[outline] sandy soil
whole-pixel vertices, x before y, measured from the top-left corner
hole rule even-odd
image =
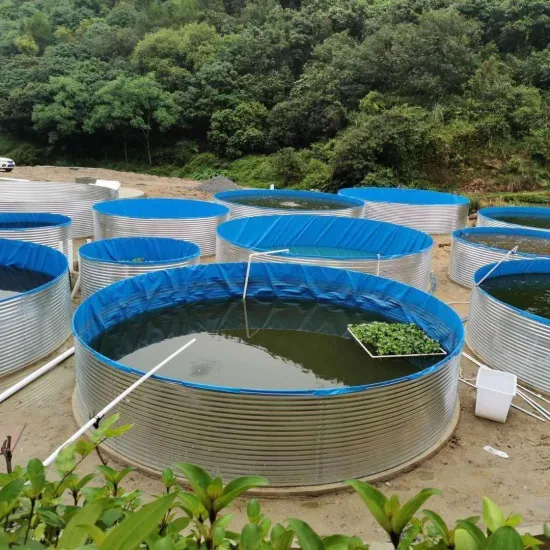
[[[429,504],[449,521],[479,513],[482,495],[489,496],[507,510],[522,513],[526,525],[539,525],[550,517],[550,431],[547,425],[512,409],[507,423],[503,425],[479,419],[474,416],[475,389],[460,384],[461,414],[455,436],[440,452],[417,468],[379,485],[386,492],[397,492],[402,500],[426,486],[437,487],[443,491],[444,498],[435,497]],[[71,412],[71,398],[74,387],[74,357],[0,406],[0,439],[25,427],[15,452],[15,463],[23,464],[33,456],[45,458],[77,428]],[[307,521],[321,534],[340,532],[361,536],[364,540],[382,541],[387,540],[381,530],[376,527],[358,497],[351,493],[344,492],[312,498],[263,499],[264,512],[278,522],[297,515]],[[149,195],[194,196],[190,181],[103,170],[82,169],[78,173],[67,168],[18,168],[12,176],[55,181],[73,181],[76,175],[89,175],[122,181],[124,185],[143,189]],[[434,256],[434,267],[438,281],[437,296],[448,303],[469,301],[469,291],[451,283],[447,276],[450,248],[450,238],[437,238]],[[159,493],[160,485],[155,479],[134,471],[125,485],[130,489],[139,487],[148,495]],[[498,458],[482,449],[487,444],[510,453],[510,460]],[[235,507],[235,525],[241,524],[247,511],[242,502]],[[95,455],[82,464],[82,473],[92,471],[99,461]],[[463,373],[466,378],[475,377],[475,368],[463,359]],[[456,304],[460,316],[467,316],[468,304]],[[0,390],[14,382],[20,375],[9,380],[0,379]]]

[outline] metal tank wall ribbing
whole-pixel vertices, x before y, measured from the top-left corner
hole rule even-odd
[[[399,283],[361,273],[313,266],[282,264],[251,264],[249,296],[262,295],[265,299],[271,287],[274,296],[326,300],[380,311],[395,319],[420,323],[430,335],[441,340],[449,355],[437,364],[419,373],[386,383],[355,387],[292,391],[258,390],[205,386],[155,377],[147,381],[118,407],[122,422],[135,424],[127,434],[107,443],[111,448],[133,462],[158,470],[177,461],[194,462],[227,480],[239,475],[258,474],[267,476],[273,486],[312,486],[375,474],[401,465],[415,458],[436,444],[451,424],[456,406],[460,353],[463,343],[463,328],[459,318],[449,307],[426,293]],[[94,352],[87,344],[103,329],[90,326],[91,317],[107,327],[140,312],[147,288],[156,289],[148,307],[159,308],[169,300],[171,304],[241,295],[247,264],[240,263],[203,265],[148,274],[118,283],[102,290],[83,303],[74,316],[77,384],[75,400],[77,414],[83,419],[100,409],[139,377],[139,373]],[[125,302],[124,312],[119,309],[117,296]]]
[[[0,376],[17,370],[27,366],[55,351],[71,334],[70,322],[72,314],[68,266],[67,258],[60,252],[45,246],[33,243],[10,240],[0,240],[0,265],[17,267],[45,273],[53,277],[51,281],[34,289],[0,301]]]
[[[200,250],[198,246],[193,243],[176,239],[155,237],[121,237],[112,239],[106,239],[86,244],[79,248],[79,259],[82,297],[84,299],[103,288],[118,281],[153,271],[193,265],[199,262]]]
[[[467,225],[468,218],[469,202],[467,198],[454,194],[412,189],[367,188],[349,188],[340,190],[339,195],[361,199],[364,203],[364,217],[368,219],[379,220],[406,226],[434,235],[441,234],[448,234]]]
[[[358,218],[362,217],[363,205],[361,201],[327,193],[304,191],[282,190],[244,190],[226,191],[218,193],[214,196],[216,203],[226,206],[230,210],[229,218],[232,219],[255,216],[268,215],[299,214],[341,216]],[[335,209],[317,210],[299,210],[295,208],[277,208],[254,206],[240,204],[233,201],[245,198],[268,198],[285,199],[289,201],[296,200],[323,200],[335,202]]]
[[[216,262],[248,262],[251,253],[271,251],[300,246],[320,248],[324,255],[309,256],[299,252],[254,256],[252,261],[276,263],[295,263],[345,269],[369,273],[402,282],[426,291],[430,290],[431,282],[433,239],[428,235],[409,228],[371,220],[328,216],[296,215],[262,216],[232,220],[220,225],[217,236]],[[330,256],[331,248],[363,252],[362,256]],[[380,253],[380,260],[375,256]]]
[[[495,298],[479,286],[474,285],[471,296],[470,308],[467,326],[467,344],[488,366],[516,374],[520,380],[547,393],[550,393],[550,320],[518,309]],[[492,278],[507,275],[535,274],[539,273],[550,274],[550,260],[524,260],[501,263],[488,277]],[[496,264],[489,264],[479,269],[474,276],[474,283],[481,281]]]
[[[466,239],[464,235],[502,235],[545,239],[550,239],[550,231],[545,235],[539,231],[501,227],[477,227],[454,231],[452,238],[451,258],[449,269],[449,276],[452,281],[468,288],[473,287],[473,278],[476,271],[487,264],[496,263],[507,256],[508,250],[501,249],[480,244]],[[520,260],[528,258],[533,258],[541,256],[527,253],[517,252],[508,256],[509,260]]]
[[[547,220],[550,225],[550,208],[538,207],[487,207],[479,210],[477,220],[477,227],[499,227],[531,230],[540,231],[549,231],[549,229],[541,228],[525,225],[520,225],[511,223],[498,219],[498,216],[523,216]]]
[[[186,199],[162,198],[145,198],[143,199],[123,199],[99,204],[94,206],[94,235],[96,240],[116,237],[133,236],[147,236],[166,237],[189,241],[199,246],[202,256],[210,256],[215,254],[216,240],[216,230],[219,224],[227,220],[229,210],[221,205],[205,201]]]
[[[62,243],[62,249],[64,254],[68,257],[72,254],[71,218],[59,214],[39,213],[0,213],[0,238],[5,239],[10,239],[41,244],[59,250],[59,243]]]
[[[118,191],[104,187],[94,185],[65,183],[39,182],[27,182],[11,183],[0,180],[0,212],[21,212],[62,214],[72,219],[72,238],[79,238],[93,236],[92,206],[98,202],[108,201],[118,198]]]

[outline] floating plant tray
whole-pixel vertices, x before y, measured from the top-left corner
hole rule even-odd
[[[440,346],[440,352],[436,353],[424,354],[414,354],[392,355],[382,355],[376,354],[372,351],[362,342],[357,337],[350,328],[350,325],[347,325],[347,330],[352,337],[364,350],[370,357],[374,359],[389,358],[406,358],[417,357],[440,356],[446,356],[447,352]]]

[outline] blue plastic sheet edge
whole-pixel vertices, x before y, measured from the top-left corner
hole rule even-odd
[[[507,235],[526,236],[539,239],[550,239],[550,231],[542,231],[510,227],[471,227],[473,228],[460,229],[453,232],[453,238],[460,240],[470,246],[500,252],[505,252],[508,250],[476,243],[472,241],[463,238],[463,235],[468,234]],[[516,255],[531,258],[539,258],[546,255],[521,252],[517,252]]]
[[[229,209],[222,205],[212,202],[191,199],[177,198],[153,198],[134,198],[120,199],[98,203],[93,206],[94,210],[105,215],[145,219],[180,219],[193,218],[195,219],[222,216],[228,213]]]
[[[340,304],[378,311],[396,321],[417,323],[432,337],[439,341],[449,354],[431,367],[414,374],[387,382],[345,388],[301,390],[273,390],[236,388],[192,383],[155,375],[155,379],[191,388],[240,394],[330,396],[363,391],[373,388],[397,384],[425,376],[446,366],[460,353],[464,344],[464,326],[457,313],[449,306],[430,295],[407,285],[368,274],[338,269],[296,264],[273,264],[255,263],[251,265],[248,296],[253,297],[273,296]],[[139,376],[145,373],[107,358],[90,347],[89,342],[107,328],[142,312],[177,304],[242,296],[247,264],[243,263],[205,264],[154,272],[118,282],[95,293],[79,306],[73,318],[74,337],[99,361],[113,368]],[[109,311],[110,318],[105,318],[104,311]],[[118,303],[120,307],[112,308],[113,303]]]
[[[37,271],[50,275],[54,278],[45,284],[31,290],[0,300],[3,303],[13,300],[17,300],[24,296],[43,291],[55,283],[69,271],[69,265],[66,256],[60,252],[50,247],[30,242],[26,242],[8,239],[0,239],[0,265],[10,266]]]
[[[215,199],[228,202],[238,198],[259,196],[274,197],[284,197],[300,199],[318,199],[330,201],[340,204],[344,204],[348,207],[363,207],[363,201],[352,197],[343,197],[335,194],[320,192],[293,190],[278,190],[255,189],[251,190],[239,190],[223,191],[214,195]],[[264,208],[269,209],[269,207],[262,207],[258,206],[257,208]]]
[[[550,208],[546,207],[519,207],[512,206],[508,207],[486,207],[479,210],[478,214],[489,218],[493,218],[493,216],[503,215],[524,214],[536,217],[550,217]]]
[[[342,189],[338,192],[341,196],[358,198],[363,201],[384,202],[389,202],[397,204],[414,205],[425,205],[454,206],[462,204],[469,204],[469,199],[463,196],[454,194],[435,191],[404,188],[359,187],[355,188],[346,188]]]
[[[351,218],[339,216],[331,216],[299,215],[269,215],[231,220],[219,225],[217,231],[218,236],[237,246],[244,247],[259,252],[280,249],[290,246],[302,246],[329,247],[358,250],[371,253],[366,255],[340,256],[322,255],[322,258],[343,261],[350,261],[366,259],[376,260],[376,253],[381,253],[380,260],[386,260],[420,253],[434,247],[434,239],[425,233],[407,227],[389,223],[361,218]],[[277,255],[296,258],[309,256],[301,253],[281,253]]]
[[[535,259],[529,260],[525,260],[503,261],[485,280],[501,276],[519,274],[517,275],[528,274],[543,274],[550,273],[550,259]],[[545,325],[550,326],[550,319],[533,314],[515,307],[494,297],[481,286],[477,287],[483,293],[521,315]],[[473,280],[476,285],[497,263],[493,263],[482,267],[475,272]]]
[[[200,256],[200,248],[192,242],[170,238],[158,237],[119,237],[117,238],[105,239],[85,244],[79,250],[79,255],[90,261],[115,264],[136,265],[135,261],[120,258],[144,258],[139,264],[154,265],[165,265],[169,263],[178,263]],[[147,257],[157,257],[157,260],[146,260]]]
[[[53,226],[57,226],[61,227],[70,225],[72,221],[70,217],[59,214],[43,213],[5,213],[0,213],[0,229],[7,230],[6,228],[2,228],[2,223],[6,221],[15,222],[30,222],[47,223],[49,227]],[[14,228],[14,231],[23,231],[30,228],[20,227],[22,228]]]

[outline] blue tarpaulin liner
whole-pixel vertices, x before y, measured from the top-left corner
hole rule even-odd
[[[60,252],[47,246],[37,244],[33,243],[7,239],[0,239],[0,265],[3,266],[29,270],[42,273],[52,278],[48,283],[26,292],[28,294],[42,290],[53,284],[68,271],[69,267],[67,257]],[[1,301],[11,300],[11,297]]]
[[[220,192],[215,195],[215,199],[222,201],[229,202],[242,199],[253,198],[270,198],[286,200],[302,200],[313,201],[318,200],[334,202],[337,207],[351,207],[362,206],[362,201],[353,198],[343,197],[334,194],[318,192],[293,190],[267,190],[255,189],[253,190],[236,190]],[[257,208],[263,208],[260,206],[254,206]],[[265,207],[269,209],[274,207]]]
[[[135,264],[137,260],[141,264],[153,265],[158,264],[165,264],[171,261],[178,262],[200,256],[200,249],[196,244],[178,239],[155,237],[122,237],[118,238],[106,239],[84,245],[78,250],[81,257],[94,261],[122,264]]]
[[[318,248],[318,255],[305,252],[287,253],[280,254],[287,256],[307,256],[312,255],[338,259],[347,257],[355,259],[368,258],[376,258],[379,253],[382,260],[420,252],[433,246],[433,239],[426,234],[413,229],[384,222],[363,219],[332,216],[298,215],[289,215],[283,216],[273,215],[238,219],[226,222],[218,227],[218,236],[238,246],[254,250],[259,252],[294,247],[311,247]],[[336,256],[325,253],[323,249],[339,249],[340,253]]]
[[[71,219],[68,217],[63,215],[46,213],[0,213],[0,229],[5,230],[13,229],[14,230],[19,230],[51,226],[66,226],[71,223]]]
[[[514,217],[518,216],[521,217],[546,218],[550,219],[550,208],[544,207],[514,207],[487,207],[479,210],[478,215],[499,220],[502,217]]]
[[[152,219],[204,218],[221,216],[228,213],[228,209],[225,206],[210,202],[190,199],[164,198],[133,198],[129,199],[122,199],[104,202],[94,205],[93,209],[102,214],[124,217]]]
[[[434,366],[409,376],[389,382],[393,383],[416,378],[443,367],[460,352],[464,341],[464,330],[460,318],[450,307],[427,293],[397,282],[362,273],[336,269],[296,264],[273,264],[253,263],[250,267],[250,276],[247,297],[254,298],[312,301],[361,309],[378,314],[391,321],[416,323],[426,331],[429,336],[439,341],[448,354]],[[73,319],[74,336],[94,355],[114,368],[139,375],[144,374],[98,354],[89,345],[107,329],[145,312],[183,304],[242,297],[247,263],[199,265],[150,273],[119,282],[103,289],[84,301],[77,310]],[[163,380],[186,386],[227,392],[273,394],[334,395],[364,390],[377,385],[369,385],[346,388],[311,390],[255,390],[210,386],[157,377]]]
[[[550,260],[546,259],[525,259],[527,260],[504,261],[491,273],[487,276],[485,280],[504,276],[517,275],[519,281],[523,275],[550,274]],[[526,317],[550,326],[550,319],[545,318],[515,307],[506,303],[507,307]],[[479,268],[474,275],[474,282],[477,286],[481,280],[497,265],[494,263]],[[482,284],[479,287],[485,294],[492,295],[484,289]]]
[[[426,190],[395,188],[359,187],[355,188],[347,188],[339,190],[339,195],[346,197],[351,197],[367,201],[395,203],[417,205],[444,205],[469,204],[469,199],[463,196],[447,193]]]
[[[493,246],[489,246],[464,237],[468,235],[482,235],[508,236],[513,237],[513,236],[534,238],[544,240],[550,239],[550,232],[509,227],[475,227],[457,230],[453,233],[453,237],[468,243],[468,245],[480,248],[501,251],[505,250]],[[518,251],[521,256],[530,256],[537,257],[542,254],[534,254]]]

